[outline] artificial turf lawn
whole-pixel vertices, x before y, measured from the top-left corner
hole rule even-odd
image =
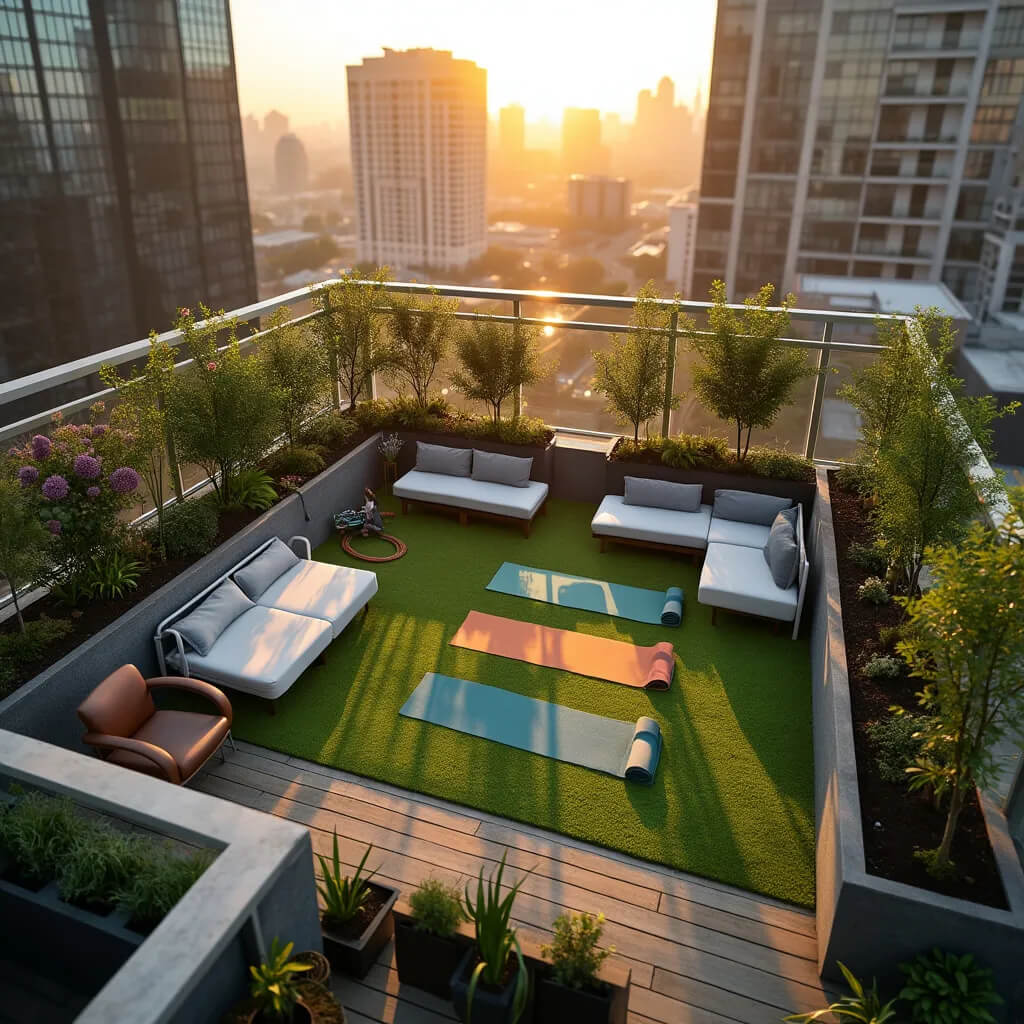
[[[408,542],[409,554],[394,563],[371,565],[347,557],[335,536],[313,553],[323,561],[375,569],[380,587],[366,617],[359,616],[328,649],[325,666],[313,666],[279,702],[275,717],[257,700],[233,694],[235,734],[256,744],[505,816],[808,907],[814,901],[814,835],[810,673],[807,643],[758,621],[722,613],[717,628],[710,624],[711,609],[696,602],[698,572],[688,560],[647,550],[613,547],[602,555],[590,532],[593,505],[551,500],[528,540],[513,526],[477,521],[463,528],[446,516],[419,511],[387,521],[386,528]],[[645,714],[659,720],[665,741],[654,785],[647,787],[398,715],[399,709],[426,671],[438,671],[630,722]],[[647,645],[670,639],[676,650],[676,672],[669,692],[653,693],[447,645],[470,609]],[[687,596],[681,628],[651,625],[541,603],[484,589],[499,565],[506,561],[655,589],[681,584]],[[354,542],[367,553],[384,554],[385,543],[372,539]]]

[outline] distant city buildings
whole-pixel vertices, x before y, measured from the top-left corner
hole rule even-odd
[[[0,24],[0,104],[3,110],[0,170],[0,379],[14,378],[145,337],[151,329],[167,329],[180,306],[241,307],[256,299],[256,277],[227,0],[133,4],[81,0],[65,4],[8,3]]]
[[[631,198],[631,183],[628,179],[591,175],[574,174],[570,176],[567,185],[568,211],[571,218],[583,222],[613,224],[624,224],[630,216]]]
[[[567,173],[590,175],[603,173],[608,169],[609,157],[608,150],[601,143],[601,112],[596,109],[566,108],[563,114],[561,144],[562,167]]]
[[[290,133],[280,137],[275,144],[274,155],[276,192],[287,195],[307,191],[309,184],[309,164],[304,146],[296,135]]]
[[[1024,90],[1024,18],[1020,7],[993,0],[925,6],[810,2],[795,8],[789,0],[719,0],[703,166],[693,291],[704,295],[715,277],[726,279],[732,298],[740,298],[769,281],[788,291],[801,273],[940,282],[971,306],[978,302],[982,275],[980,265],[995,206],[1001,202]],[[1005,269],[1006,254],[991,257]]]
[[[696,244],[698,207],[698,194],[695,188],[675,197],[668,202],[669,231],[666,268],[666,279],[684,299],[692,297],[694,256]]]
[[[451,52],[428,49],[398,51],[385,48],[383,57],[365,58],[361,64],[347,67],[350,136],[360,262],[406,267],[425,266],[460,269],[483,254],[486,247],[485,187],[486,167],[486,71],[470,61],[453,59]]]
[[[272,110],[263,117],[263,136],[267,147],[275,147],[279,139],[289,132],[290,122],[287,116],[276,110]]]
[[[698,151],[691,111],[683,104],[676,104],[674,82],[666,76],[659,81],[657,92],[653,94],[648,90],[643,90],[638,94],[635,120],[632,128],[628,167],[631,173],[638,175],[650,184],[676,186],[692,179],[697,167]]]
[[[500,156],[504,159],[512,161],[522,158],[525,148],[525,110],[520,104],[511,104],[499,110],[499,122],[498,147]]]

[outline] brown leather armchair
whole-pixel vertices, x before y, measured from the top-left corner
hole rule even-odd
[[[143,678],[137,667],[128,663],[103,680],[78,708],[78,715],[88,731],[82,739],[109,762],[179,784],[186,784],[230,736],[233,709],[224,693],[210,684],[194,678],[174,677]],[[173,688],[199,694],[215,705],[216,715],[156,708],[151,691],[162,688]]]

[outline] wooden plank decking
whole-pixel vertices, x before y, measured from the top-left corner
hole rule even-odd
[[[776,1024],[785,1013],[818,1009],[828,1000],[815,968],[815,921],[811,913],[765,898],[510,821],[240,742],[236,753],[225,749],[226,763],[211,763],[194,785],[197,789],[308,825],[315,852],[328,853],[336,827],[343,861],[354,868],[369,842],[374,844],[371,864],[381,863],[380,877],[408,891],[431,874],[460,884],[493,867],[506,852],[510,866],[533,870],[524,883],[513,913],[522,936],[537,942],[546,941],[552,920],[564,909],[606,914],[605,939],[632,970],[629,1024]],[[364,982],[336,979],[335,988],[353,1024],[444,1024],[452,1019],[449,1007],[423,992],[399,986],[389,945]]]

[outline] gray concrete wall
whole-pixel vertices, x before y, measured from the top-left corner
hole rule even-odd
[[[81,702],[104,677],[124,663],[135,663],[145,675],[157,674],[153,634],[159,622],[270,537],[308,536],[314,549],[333,533],[332,512],[362,503],[362,487],[377,484],[380,478],[380,457],[376,447],[380,435],[375,435],[301,489],[311,522],[305,521],[299,497],[291,495],[87,641],[0,703],[0,727],[71,749],[88,750],[81,743],[82,728],[75,711]]]
[[[606,456],[604,451],[588,447],[563,446],[560,438],[553,451],[554,469],[551,491],[551,498],[589,502],[596,507],[607,493],[605,477],[605,466]]]
[[[841,960],[861,976],[875,976],[891,990],[901,984],[897,964],[935,946],[958,953],[970,952],[995,971],[998,987],[1007,1002],[1000,1020],[1024,1021],[1024,983],[1019,966],[1024,962],[1024,876],[1002,813],[989,801],[983,801],[989,836],[1006,892],[1009,910],[998,910],[883,879],[867,873],[861,826],[861,817],[834,538],[826,472],[819,470],[811,527],[811,646],[815,761],[817,922],[820,968],[826,976],[839,978],[837,962]]]

